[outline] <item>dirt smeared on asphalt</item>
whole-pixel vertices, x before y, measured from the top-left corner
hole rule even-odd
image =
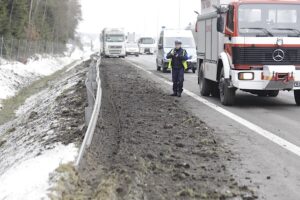
[[[52,199],[143,199],[151,200],[166,199],[256,199],[256,195],[246,186],[240,185],[229,172],[226,160],[234,159],[230,150],[223,147],[221,142],[214,135],[213,131],[202,122],[183,109],[182,102],[170,96],[160,89],[151,81],[144,77],[142,73],[120,60],[116,59],[104,59],[101,68],[103,94],[102,108],[96,133],[89,151],[80,165],[79,176],[74,168],[68,169],[63,179],[59,181],[59,186],[55,188],[56,194]]]

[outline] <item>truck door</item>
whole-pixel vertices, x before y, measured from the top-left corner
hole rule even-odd
[[[226,20],[225,33],[226,37],[225,42],[225,46],[226,52],[230,55],[232,55],[232,42],[230,38],[234,35],[235,28],[234,13],[234,7],[233,5],[229,5],[229,9],[227,13]]]

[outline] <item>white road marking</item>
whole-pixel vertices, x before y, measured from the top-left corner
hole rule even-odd
[[[287,150],[295,154],[300,157],[300,147],[276,135],[262,128],[243,118],[219,106],[213,103],[212,103],[205,99],[186,89],[184,89],[184,93],[198,101],[215,110],[227,117],[235,121],[253,131],[269,140]],[[169,85],[172,85],[172,82],[168,81],[163,78],[159,77],[151,72],[150,73],[154,75],[161,81]],[[131,62],[129,63],[132,64],[132,65],[148,73],[149,73],[149,71]]]

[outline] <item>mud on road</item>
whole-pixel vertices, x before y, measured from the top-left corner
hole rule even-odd
[[[79,169],[79,177],[63,181],[65,185],[61,194],[61,199],[145,199],[149,200],[170,199],[256,199],[256,194],[245,185],[240,185],[229,172],[228,160],[234,159],[234,156],[230,150],[222,146],[222,141],[215,136],[213,130],[200,120],[192,115],[183,108],[183,102],[176,97],[171,97],[144,74],[122,60],[116,59],[104,59],[101,66],[101,73],[103,93],[102,107],[97,129],[92,144]],[[72,174],[77,176],[76,171]]]

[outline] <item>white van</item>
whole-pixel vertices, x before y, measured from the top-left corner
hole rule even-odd
[[[189,58],[188,63],[188,70],[192,70],[194,74],[196,72],[197,64],[197,58],[195,41],[191,30],[175,30],[165,29],[161,31],[160,36],[158,42],[157,59],[156,57],[157,70],[159,71],[162,69],[163,72],[167,72],[168,62],[169,64],[169,59],[166,59],[166,55],[171,51],[171,49],[175,47],[175,41],[178,40],[182,41],[182,48],[186,50],[188,54]]]

